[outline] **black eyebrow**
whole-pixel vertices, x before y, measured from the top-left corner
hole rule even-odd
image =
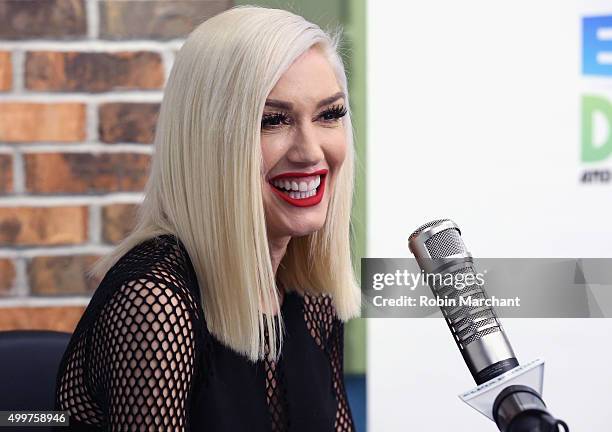
[[[317,109],[325,105],[327,105],[341,98],[344,98],[344,94],[341,90],[333,95],[320,101],[317,105]]]
[[[281,109],[290,110],[293,108],[293,104],[289,102],[273,99],[267,99],[264,106],[267,106]],[[344,98],[344,94],[341,90],[333,95],[322,100],[318,102],[316,107],[319,108],[323,106],[327,105],[341,98]]]
[[[288,110],[291,110],[293,105],[291,103],[273,99],[267,99],[265,103],[265,106]]]

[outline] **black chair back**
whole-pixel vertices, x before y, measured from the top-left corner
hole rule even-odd
[[[62,332],[25,330],[26,331],[10,331],[0,332],[0,411],[53,411],[55,394],[56,380],[59,364],[68,344],[71,334]],[[36,427],[39,432],[43,431],[44,427]]]

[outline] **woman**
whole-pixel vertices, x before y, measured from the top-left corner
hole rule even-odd
[[[232,431],[352,431],[353,425],[344,387],[342,366],[343,322],[359,313],[360,297],[351,266],[349,236],[353,167],[352,136],[345,71],[336,50],[337,40],[302,18],[286,11],[251,7],[237,7],[211,18],[194,30],[178,53],[164,93],[155,138],[156,152],[136,228],[113,252],[96,265],[93,272],[105,276],[80,321],[62,361],[58,375],[56,408],[68,411],[73,429]]]

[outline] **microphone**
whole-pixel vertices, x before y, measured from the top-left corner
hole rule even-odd
[[[471,296],[472,300],[486,298],[484,288],[475,284],[466,284],[462,290],[452,285],[433,283],[431,287],[434,295],[440,298],[453,299],[456,306],[444,306],[454,302],[446,302],[440,307],[460,351],[476,383],[481,384],[518,366],[518,361],[493,307],[481,306],[460,305],[459,298]],[[452,274],[454,279],[460,273],[464,279],[466,274],[476,274],[471,257],[465,247],[458,227],[453,221],[443,219],[430,222],[418,228],[409,238],[409,247],[420,267],[428,274]]]
[[[458,347],[478,387],[472,394],[485,389],[490,393],[492,387],[498,391],[494,403],[487,407],[501,432],[556,432],[560,426],[569,431],[565,423],[551,416],[538,392],[527,385],[502,386],[514,380],[518,382],[526,370],[522,370],[510,343],[493,307],[484,305],[488,297],[482,283],[477,283],[478,279],[472,256],[464,245],[459,227],[450,219],[438,219],[420,226],[409,236],[409,249],[415,257],[420,268],[428,275],[427,280],[435,298],[452,300],[437,302]],[[460,302],[461,298],[470,298],[478,301]],[[459,276],[463,282],[460,286],[454,282]],[[451,283],[446,283],[450,274]]]

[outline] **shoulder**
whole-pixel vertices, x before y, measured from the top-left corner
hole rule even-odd
[[[137,245],[121,257],[117,262],[108,272],[98,289],[103,292],[107,310],[111,301],[121,299],[123,307],[131,303],[137,306],[148,307],[155,311],[161,306],[168,310],[172,309],[175,314],[184,312],[189,315],[190,320],[197,320],[201,318],[199,311],[200,296],[195,273],[189,257],[183,244],[176,236],[165,234],[147,240]]]
[[[144,241],[135,246],[126,253],[111,267],[98,287],[101,296],[106,298],[110,295],[117,294],[117,291],[130,291],[146,289],[147,292],[156,287],[163,289],[169,294],[181,297],[195,307],[199,300],[199,290],[197,286],[197,279],[185,247],[177,237],[169,234],[165,234]]]
[[[95,293],[100,294],[100,298],[92,298],[97,323],[103,322],[104,327],[124,326],[137,323],[162,328],[158,333],[177,331],[182,333],[185,326],[192,333],[194,328],[198,327],[195,322],[201,319],[197,284],[189,258],[182,243],[174,236],[168,234],[148,239],[135,246],[122,256],[108,272]],[[171,329],[165,324],[172,324]]]
[[[200,335],[200,329],[204,326],[198,286],[194,271],[184,246],[175,236],[163,235],[139,243],[122,256],[111,268],[100,283],[78,325],[75,334],[92,331],[98,336],[102,336],[101,330],[129,326],[135,323],[158,326],[164,324],[165,320],[175,321],[190,329],[195,329],[196,340]],[[104,336],[111,336],[108,332]]]
[[[105,278],[113,279],[127,276],[134,273],[141,272],[151,273],[156,276],[169,274],[173,278],[178,277],[179,282],[183,282],[184,276],[191,271],[191,263],[188,255],[181,241],[175,236],[168,234],[158,236],[148,239],[134,246],[115,263],[107,273]]]

